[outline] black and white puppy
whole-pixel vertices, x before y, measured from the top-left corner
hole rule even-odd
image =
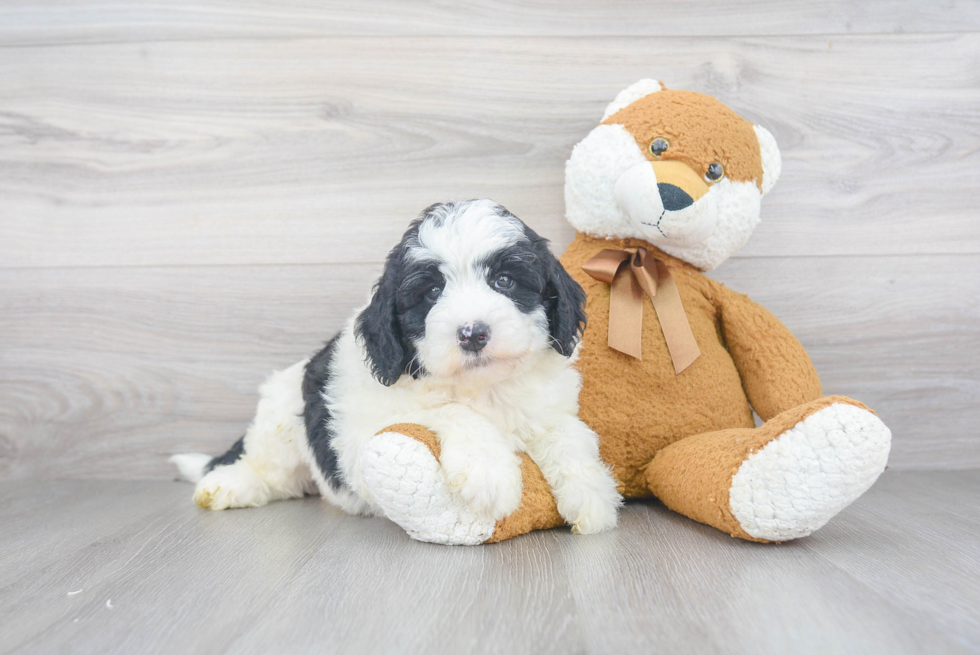
[[[583,290],[564,270],[543,239],[500,205],[486,199],[432,205],[415,221],[389,255],[369,303],[316,355],[272,375],[262,387],[255,418],[244,437],[220,458],[188,453],[172,457],[185,477],[196,482],[195,502],[208,510],[254,506],[315,492],[351,514],[386,515],[363,471],[365,446],[387,425],[415,422],[433,430],[441,444],[440,466],[449,488],[474,515],[495,521],[517,510],[523,493],[519,453],[524,451],[537,463],[554,492],[560,514],[581,534],[613,528],[621,499],[609,470],[599,457],[597,435],[577,418],[580,376],[571,364],[585,320]]]

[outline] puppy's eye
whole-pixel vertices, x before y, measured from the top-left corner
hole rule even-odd
[[[654,156],[659,158],[669,147],[669,143],[665,138],[658,137],[651,142],[649,147],[650,151]]]
[[[723,166],[719,163],[715,162],[710,164],[704,176],[707,181],[712,182],[718,182],[724,175],[724,171]]]
[[[436,301],[441,294],[442,290],[441,286],[432,286],[427,290],[425,294],[425,298],[431,301]]]
[[[495,279],[494,284],[495,288],[504,290],[512,288],[514,285],[514,280],[510,276],[506,275],[500,275]]]

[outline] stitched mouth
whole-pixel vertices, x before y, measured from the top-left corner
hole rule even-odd
[[[656,222],[657,223],[651,223],[640,220],[641,224],[648,226],[653,227],[659,231],[662,235],[666,237],[666,235],[660,227],[660,223],[666,212],[665,208],[661,213]]]

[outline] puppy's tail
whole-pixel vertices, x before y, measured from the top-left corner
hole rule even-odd
[[[188,453],[186,454],[177,454],[170,457],[169,461],[175,464],[179,470],[181,476],[188,481],[196,483],[202,478],[207,471],[210,464],[214,458],[208,455],[197,453]]]

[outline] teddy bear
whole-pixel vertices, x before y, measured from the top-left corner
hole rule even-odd
[[[576,355],[582,379],[579,415],[599,436],[600,455],[611,468],[626,498],[656,497],[669,509],[743,540],[778,543],[807,536],[864,493],[885,469],[892,437],[888,427],[863,403],[841,396],[825,396],[810,357],[789,330],[763,307],[705,275],[742,248],[760,221],[761,200],[780,178],[781,157],[773,135],[709,95],[669,89],[654,79],[643,79],[617,94],[598,125],[574,147],[565,169],[566,218],[577,232],[560,261],[586,292],[588,324]],[[392,425],[373,437],[364,456],[365,477],[383,512],[416,539],[447,544],[487,544],[564,524],[543,474],[526,455],[522,456],[523,494],[520,509],[499,522],[473,513],[457,496],[439,468],[439,437],[421,425]]]

